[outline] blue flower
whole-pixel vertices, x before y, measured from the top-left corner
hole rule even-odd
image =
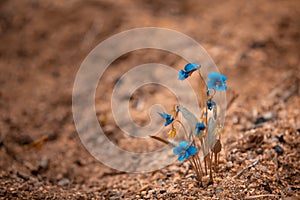
[[[227,89],[226,82],[225,82],[227,78],[226,76],[217,72],[212,72],[208,74],[208,78],[210,79],[207,83],[207,87],[210,89],[216,89],[214,90],[219,91],[226,90]]]
[[[166,120],[165,125],[166,126],[167,126],[173,122],[174,121],[174,117],[171,115],[166,113],[162,113],[158,112],[159,115]]]
[[[207,108],[210,110],[212,110],[212,108],[216,106],[216,103],[212,100],[208,100],[206,104],[207,104]]]
[[[197,148],[193,146],[189,146],[187,142],[185,141],[181,141],[178,147],[177,145],[173,150],[173,151],[177,156],[178,154],[178,159],[180,162],[184,160],[184,159],[188,159],[191,156],[195,155],[197,152]]]
[[[181,80],[185,80],[188,76],[192,74],[192,72],[193,72],[201,67],[201,65],[194,63],[188,63],[184,68],[184,70],[180,70],[178,73],[178,79]]]
[[[183,70],[180,70],[178,73],[178,80],[184,80],[188,77],[188,73]]]
[[[205,128],[204,122],[201,123],[197,122],[195,126],[196,130],[196,134],[195,132],[196,136],[199,136],[201,131],[205,130],[206,126]]]

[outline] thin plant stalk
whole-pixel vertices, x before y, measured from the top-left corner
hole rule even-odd
[[[176,119],[173,123],[177,122],[181,125],[184,130],[185,135],[187,139],[189,138],[187,132],[186,128],[185,127],[181,121],[177,120]]]
[[[199,167],[199,171],[201,175],[202,178],[203,174],[203,171],[200,158],[198,155],[196,158],[196,160],[198,163]]]
[[[214,169],[217,173],[218,170],[217,166],[218,168],[218,153],[214,153],[215,157],[214,156],[215,160],[214,163],[215,167]]]
[[[196,177],[197,175],[198,183],[199,181],[201,186],[202,184],[202,178],[197,170],[196,165],[197,164],[193,163],[194,159],[192,157],[192,161],[190,158],[189,161],[193,169],[196,173]]]
[[[211,156],[209,155],[210,169],[210,182],[214,183],[213,182],[212,169],[212,161],[213,153],[212,151]]]
[[[200,86],[200,103],[201,111],[202,111],[200,115],[200,121],[203,118],[205,105],[206,99],[206,95],[207,87],[205,82],[200,72],[200,69],[198,72],[200,79],[199,78]]]

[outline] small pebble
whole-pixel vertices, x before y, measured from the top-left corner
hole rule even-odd
[[[256,150],[256,153],[260,155],[263,154],[264,150],[261,148],[260,148]]]
[[[256,125],[266,122],[269,120],[271,120],[274,116],[272,112],[267,112],[269,113],[266,113],[261,117],[256,118],[255,122],[253,123]]]
[[[255,125],[260,124],[266,122],[266,121],[263,117],[260,117],[256,118],[256,119],[254,123]]]
[[[17,171],[17,176],[19,176],[21,178],[25,180],[29,180],[31,178],[29,176],[24,173],[23,173],[19,171]]]
[[[278,139],[276,138],[278,137],[272,136],[271,135],[270,143],[273,144],[277,144]]]
[[[40,163],[39,166],[39,168],[43,169],[47,169],[49,166],[49,162],[51,161],[47,158],[43,158]]]
[[[255,158],[256,157],[253,151],[249,151],[247,157],[250,161],[251,160]]]
[[[253,41],[253,43],[249,46],[253,49],[260,48],[264,48],[266,45],[267,44],[263,41]]]
[[[263,117],[265,120],[269,120],[273,118],[274,116],[272,112],[268,112],[264,114]]]
[[[163,187],[167,184],[163,181],[158,183],[160,186],[161,187]]]
[[[278,155],[282,155],[284,152],[283,148],[281,146],[277,145],[273,147],[275,151],[276,151]]]
[[[258,114],[258,110],[256,108],[252,110],[252,116],[255,118],[257,118]]]
[[[286,189],[290,191],[291,192],[297,190],[297,188],[293,186],[289,185],[289,187],[288,185]]]
[[[197,176],[193,175],[191,175],[190,178],[197,180]]]
[[[215,192],[217,194],[219,194],[223,192],[223,189],[221,188],[217,188]]]
[[[233,164],[230,160],[228,163],[227,161],[226,168],[229,169],[233,167]]]
[[[62,179],[58,182],[59,187],[60,186],[65,186],[69,185],[70,181],[68,180],[70,179],[64,178]]]
[[[166,190],[160,190],[160,194],[162,194],[166,192]]]
[[[239,124],[239,118],[235,116],[234,118],[233,116],[232,122],[233,120],[233,124]]]
[[[172,175],[173,174],[169,172],[165,175],[168,177],[171,177]]]
[[[285,143],[284,136],[283,134],[279,136],[278,141],[281,143]]]
[[[261,169],[264,173],[265,172],[267,171],[267,167],[266,166],[262,166]]]
[[[30,135],[23,133],[19,135],[17,135],[19,136],[13,139],[20,145],[25,145],[29,144],[33,142],[33,140]]]

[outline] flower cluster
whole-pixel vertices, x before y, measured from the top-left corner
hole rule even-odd
[[[186,141],[181,141],[179,144],[179,146],[176,146],[173,150],[173,151],[177,156],[178,154],[178,160],[180,161],[184,161],[182,160],[187,159],[191,156],[194,156],[197,152],[197,148],[188,144]]]
[[[164,126],[171,126],[168,136],[173,140],[176,139],[178,126],[182,126],[185,140],[179,142],[178,145],[174,145],[173,153],[178,156],[178,161],[182,162],[188,160],[190,163],[196,174],[200,185],[202,185],[202,177],[207,174],[209,174],[210,182],[213,182],[212,169],[217,169],[218,159],[218,155],[221,150],[220,134],[222,129],[221,122],[221,112],[218,112],[222,104],[219,105],[213,100],[216,93],[227,89],[226,83],[227,77],[220,73],[216,72],[211,72],[207,74],[209,79],[206,84],[200,71],[201,65],[194,63],[188,63],[184,68],[178,72],[178,80],[184,80],[193,74],[193,72],[198,71],[200,82],[202,87],[199,92],[199,97],[201,105],[200,109],[201,111],[199,117],[197,117],[182,105],[178,105],[174,106],[173,114],[163,113],[158,113],[165,121]],[[168,144],[174,144],[167,139],[159,138],[153,135],[153,138]],[[179,119],[179,113],[183,116],[189,127],[189,129],[185,128],[186,124]]]

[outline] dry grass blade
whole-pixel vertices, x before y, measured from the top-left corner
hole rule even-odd
[[[234,92],[232,93],[234,93],[233,96],[227,104],[226,109],[228,110],[232,105],[234,101],[238,98],[239,94]]]
[[[245,171],[251,169],[249,168],[253,167],[259,163],[260,159],[257,159],[257,160],[253,162],[253,163],[249,165],[245,168],[238,172],[233,178],[239,178]]]
[[[26,150],[28,150],[34,148],[38,150],[40,150],[45,143],[47,143],[49,138],[48,139],[48,135],[44,135],[46,136],[43,136],[34,141],[26,146]]]
[[[279,195],[269,194],[261,194],[263,195],[258,195],[246,197],[244,198],[245,200],[256,199],[266,197],[276,197]]]
[[[159,137],[155,136],[149,136],[152,138],[166,144],[170,144],[174,146],[175,146],[175,145],[168,141]]]

